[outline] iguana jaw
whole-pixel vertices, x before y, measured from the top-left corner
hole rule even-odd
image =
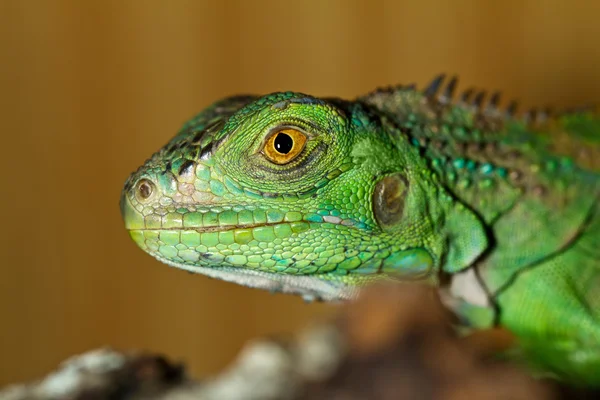
[[[161,262],[177,268],[250,287],[264,289],[270,291],[300,295],[306,300],[334,301],[353,298],[358,292],[358,287],[349,285],[341,277],[325,277],[321,274],[309,275],[286,274],[261,270],[259,264],[268,257],[227,256],[210,250],[230,248],[240,249],[256,245],[257,240],[262,240],[264,250],[269,248],[267,240],[272,242],[285,237],[286,233],[300,233],[309,228],[309,223],[300,221],[275,223],[251,224],[240,226],[221,226],[217,225],[193,228],[168,228],[148,229],[143,215],[135,209],[125,192],[121,202],[123,218],[130,235],[139,247]],[[164,219],[167,226],[174,222]]]
[[[164,262],[168,261],[177,266],[216,268],[226,266],[239,269],[242,267],[276,273],[284,272],[296,275],[304,275],[311,274],[299,267],[315,264],[315,271],[322,266],[328,257],[333,257],[332,245],[325,246],[320,250],[313,240],[302,239],[303,235],[322,237],[328,236],[326,232],[336,231],[336,224],[345,230],[356,229],[349,221],[338,218],[323,218],[319,216],[292,211],[284,212],[271,208],[265,211],[252,206],[253,211],[237,207],[235,213],[229,206],[211,208],[221,212],[209,211],[204,209],[185,212],[180,208],[181,213],[170,213],[159,207],[154,212],[144,216],[140,204],[135,204],[135,193],[124,192],[121,201],[121,209],[125,225],[134,241],[145,251]],[[287,268],[293,260],[299,268]],[[317,260],[319,255],[325,255],[326,259]],[[244,224],[239,223],[243,221],[252,221]],[[289,254],[294,250],[298,254]]]
[[[273,293],[281,293],[299,295],[306,301],[332,301],[353,299],[358,295],[360,288],[356,286],[349,286],[340,279],[325,279],[321,276],[295,275],[280,274],[235,267],[207,267],[177,263],[156,254],[152,254],[157,260],[176,268],[237,284],[248,287],[267,290]]]

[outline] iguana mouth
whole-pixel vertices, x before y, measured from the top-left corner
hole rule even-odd
[[[289,224],[286,222],[281,222],[277,223],[253,224],[240,225],[218,226],[196,227],[189,227],[151,228],[143,228],[139,229],[135,228],[127,229],[130,231],[195,231],[200,233],[215,232],[220,232],[233,231],[245,229],[251,229],[261,227],[270,227],[285,224]]]
[[[351,219],[343,219],[337,216],[312,214],[304,215],[299,212],[290,211],[286,212],[275,210],[258,210],[258,214],[248,210],[233,211],[229,208],[219,212],[208,210],[173,213],[162,215],[156,214],[144,215],[134,207],[128,196],[123,196],[121,207],[126,229],[130,231],[195,231],[201,233],[222,232],[273,228],[277,230],[290,230],[294,232],[306,231],[314,224],[319,223],[352,227],[361,227],[361,224]]]

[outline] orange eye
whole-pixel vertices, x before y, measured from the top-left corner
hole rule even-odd
[[[269,137],[264,146],[263,153],[268,160],[276,164],[282,165],[290,162],[296,158],[302,151],[305,145],[307,138],[305,134],[297,130],[291,128],[287,128],[278,131]]]

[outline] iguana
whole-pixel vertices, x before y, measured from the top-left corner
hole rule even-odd
[[[218,101],[191,119],[171,141],[128,178],[121,197],[121,210],[131,237],[145,251],[168,265],[252,287],[297,294],[309,299],[336,300],[354,298],[362,286],[380,280],[420,281],[439,286],[462,323],[472,328],[505,327],[517,336],[521,351],[541,369],[582,384],[600,385],[600,120],[592,111],[527,113],[517,118],[514,103],[501,110],[498,95],[470,89],[456,96],[457,79],[439,75],[421,92],[412,85],[380,89],[351,101],[286,92],[257,96],[235,96]]]

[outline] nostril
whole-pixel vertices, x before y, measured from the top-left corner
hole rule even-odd
[[[146,200],[150,198],[154,192],[155,190],[155,185],[150,181],[146,179],[142,179],[137,183],[136,188],[136,195],[139,199],[140,200]]]

